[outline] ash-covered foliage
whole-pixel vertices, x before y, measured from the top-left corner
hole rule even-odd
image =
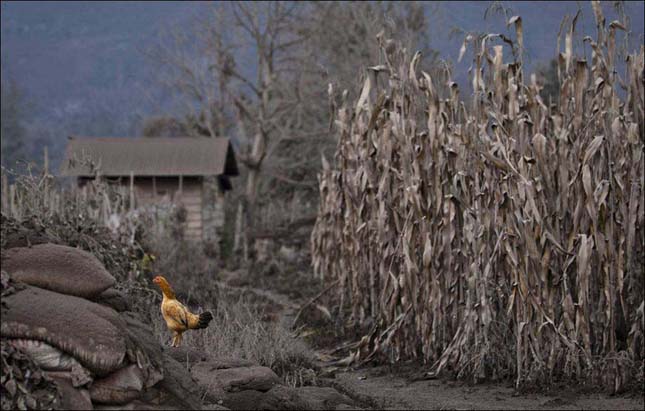
[[[54,382],[45,376],[42,370],[25,354],[2,340],[0,344],[0,349],[2,372],[0,389],[1,407],[2,410],[18,409],[22,410],[33,409],[58,409],[60,398]]]
[[[0,388],[0,409],[4,410],[15,409],[57,409],[60,399],[53,381],[45,376],[42,371],[29,357],[3,340],[0,344],[1,367]],[[1,298],[3,299],[21,288],[21,284],[14,282],[6,272],[2,271],[0,275],[0,284]],[[1,300],[0,304],[4,304]]]
[[[105,265],[106,269],[118,279],[123,281],[128,278],[128,273],[131,268],[130,257],[136,252],[136,248],[116,242],[108,229],[89,219],[83,218],[83,213],[78,213],[72,218],[56,215],[45,220],[35,215],[25,217],[22,221],[3,215],[1,217],[2,248],[23,247],[45,243],[50,243],[77,247],[92,253]]]
[[[126,200],[119,190],[99,181],[90,183],[82,189],[74,188],[62,189],[52,175],[44,174],[38,175],[28,174],[16,176],[12,189],[15,193],[11,199],[6,199],[7,207],[2,211],[0,229],[2,235],[1,244],[2,249],[27,246],[45,243],[51,243],[77,247],[92,253],[102,262],[108,271],[120,281],[136,278],[142,269],[136,263],[145,256],[139,241],[143,233],[143,227],[147,222],[145,218],[125,219],[116,230],[111,230],[106,223],[111,216],[127,208]]]

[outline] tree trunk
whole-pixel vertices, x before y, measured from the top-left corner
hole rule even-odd
[[[237,208],[235,220],[234,237],[233,252],[234,254],[238,253],[242,245],[244,233],[243,232],[243,223],[244,207],[241,200]]]
[[[245,208],[244,217],[244,261],[248,263],[251,252],[254,248],[254,242],[253,228],[255,225],[255,214],[258,191],[258,183],[260,178],[261,166],[266,150],[266,136],[261,130],[255,135],[250,164],[248,164],[248,171],[245,194],[244,204]]]

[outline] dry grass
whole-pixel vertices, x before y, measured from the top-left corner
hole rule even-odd
[[[77,247],[93,253],[119,281],[137,278],[141,271],[138,259],[143,251],[137,242],[146,224],[144,220],[123,217],[121,226],[115,230],[108,228],[107,224],[113,214],[123,215],[128,209],[127,200],[123,191],[99,181],[93,182],[80,189],[75,188],[63,189],[55,176],[45,173],[17,175],[12,185],[7,184],[6,172],[3,168],[2,207],[2,247],[49,242]]]
[[[550,382],[561,377],[603,383],[611,391],[622,390],[644,359],[644,192],[643,161],[644,134],[643,49],[628,57],[624,77],[615,72],[615,42],[620,23],[605,24],[599,2],[593,3],[598,23],[598,39],[585,38],[593,51],[591,62],[575,57],[573,47],[575,20],[564,23],[564,51],[559,55],[560,101],[547,108],[534,77],[525,81],[521,59],[523,40],[521,18],[508,22],[516,27],[515,42],[492,35],[466,38],[461,55],[470,47],[473,51],[472,102],[461,101],[456,83],[449,83],[450,96],[439,96],[429,74],[416,72],[420,55],[410,56],[390,41],[382,39],[383,65],[369,71],[357,102],[351,108],[346,102],[337,111],[336,125],[339,140],[334,169],[326,165],[320,177],[321,200],[319,217],[311,238],[314,270],[329,281],[340,279],[339,305],[350,309],[349,322],[370,328],[352,356],[352,361],[421,359],[429,364],[431,373],[452,369],[458,376],[479,379],[515,378],[517,387],[528,382]],[[503,50],[512,43],[513,61],[505,64]]]
[[[197,291],[198,295],[186,293],[181,288],[175,288],[181,301],[189,299],[200,304],[189,304],[193,312],[210,311],[214,317],[208,328],[185,333],[181,344],[204,352],[215,358],[231,358],[244,359],[270,368],[288,384],[292,386],[310,385],[315,383],[315,368],[313,354],[306,345],[277,323],[263,321],[264,315],[258,302],[244,296],[235,297],[219,291],[213,283],[202,282],[199,286],[202,292]],[[161,344],[168,345],[171,337],[159,310],[161,300],[159,292],[149,294],[140,290],[138,311],[147,313]]]
[[[217,286],[217,281],[221,280],[220,268],[208,261],[198,243],[191,243],[172,233],[176,231],[170,226],[163,232],[149,232],[145,237],[144,245],[146,250],[156,256],[153,266],[153,274],[162,274],[166,276],[181,301],[189,306],[193,312],[210,311],[214,317],[208,328],[202,330],[186,332],[182,344],[200,350],[214,357],[225,357],[245,359],[270,368],[292,386],[309,385],[315,382],[315,378],[312,352],[303,342],[294,338],[288,331],[272,320],[279,309],[270,302],[249,295],[232,293]],[[152,295],[146,290],[130,290],[131,295],[142,304],[136,310],[148,314],[161,343],[167,346],[171,336],[159,311],[160,293],[154,286]],[[249,277],[257,277],[244,272],[237,273]]]
[[[144,213],[136,213],[123,220],[122,228],[114,232],[106,227],[110,205],[123,204],[124,199],[115,191],[103,183],[93,183],[85,190],[61,190],[55,178],[49,175],[22,175],[14,180],[14,203],[12,209],[4,209],[2,215],[2,246],[27,245],[26,238],[32,243],[51,242],[79,247],[95,254],[119,281],[116,287],[128,295],[134,309],[151,323],[162,344],[167,344],[170,336],[159,311],[160,293],[149,281],[150,273],[162,273],[168,277],[183,302],[189,303],[195,311],[211,310],[215,318],[208,329],[186,334],[183,343],[203,350],[214,357],[231,357],[247,359],[272,368],[289,385],[304,385],[314,383],[312,354],[302,342],[293,338],[288,332],[276,324],[262,321],[264,315],[258,302],[221,293],[215,284],[214,267],[210,266],[200,246],[183,240],[175,228],[172,212],[167,215],[169,221],[163,222],[164,230],[151,229]],[[156,255],[151,267],[143,267],[142,255]]]
[[[246,359],[272,369],[288,383],[292,385],[311,385],[313,376],[313,356],[309,348],[301,341],[295,338],[286,330],[275,323],[261,321],[262,313],[255,309],[252,302],[244,298],[236,299],[230,297],[216,300],[213,305],[207,304],[203,309],[213,312],[214,318],[207,329],[186,333],[183,344],[200,349],[215,357],[226,357]],[[169,334],[165,329],[161,334],[165,344],[168,340]],[[163,324],[161,319],[156,324]]]

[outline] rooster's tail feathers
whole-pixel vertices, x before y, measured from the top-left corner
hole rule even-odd
[[[210,321],[214,318],[210,312],[204,312],[199,315],[199,318],[198,323],[196,328],[200,329],[205,328],[209,325]]]

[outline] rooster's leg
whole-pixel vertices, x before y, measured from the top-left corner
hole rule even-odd
[[[181,343],[182,339],[183,336],[182,333],[178,333],[177,336],[176,348],[177,346],[178,348]]]
[[[179,334],[175,332],[174,331],[172,340],[171,342],[171,346],[174,347],[179,346],[177,345],[177,341]]]

